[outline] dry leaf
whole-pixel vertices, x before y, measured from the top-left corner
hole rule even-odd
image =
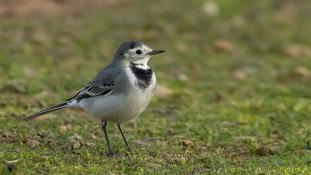
[[[296,67],[294,71],[297,75],[307,78],[311,76],[311,73],[309,69],[308,68],[301,66],[297,66],[299,67]]]
[[[284,55],[289,57],[296,58],[302,57],[311,56],[311,48],[310,48],[306,46],[297,44],[298,45],[292,45],[284,47],[282,51],[283,51]]]
[[[167,87],[168,86],[161,85],[157,85],[157,89],[156,90],[155,95],[161,98],[164,98],[172,94],[172,90]]]
[[[69,137],[69,140],[72,141],[82,141],[83,140],[81,136],[77,134],[73,134],[75,135]]]
[[[86,145],[90,147],[95,147],[97,145],[94,143],[90,142],[86,142]]]
[[[179,41],[176,45],[176,49],[181,52],[186,52],[188,48],[187,47],[184,43],[180,42]]]
[[[187,81],[188,81],[188,76],[182,73],[180,73],[179,75],[178,73],[178,78],[179,80],[184,82]]]
[[[39,145],[41,143],[39,141],[30,139],[26,139],[24,142],[27,146],[31,147],[35,147]]]
[[[64,133],[65,132],[68,130],[70,130],[72,128],[71,124],[65,124],[67,125],[63,125],[59,126],[59,128],[60,132]]]
[[[245,72],[241,70],[235,70],[233,73],[233,77],[238,80],[245,80],[247,77]]]
[[[219,15],[219,7],[217,3],[213,1],[208,1],[204,3],[202,7],[202,9],[203,13],[209,16],[215,16]]]
[[[72,135],[74,136],[69,137],[69,138],[71,145],[71,149],[75,149],[80,148],[83,144],[82,145],[82,140],[83,140],[81,136],[77,134]]]
[[[275,153],[269,148],[264,146],[260,146],[260,147],[256,149],[256,153],[261,156],[267,156],[272,155]]]
[[[6,142],[12,142],[16,141],[17,137],[16,134],[10,131],[6,131],[1,134],[1,139]]]
[[[183,146],[187,147],[188,146],[192,145],[193,143],[191,140],[187,139],[183,139],[181,142]]]
[[[60,133],[61,131],[62,133],[67,131],[67,126],[66,125],[63,125],[59,126]]]
[[[92,133],[91,136],[92,139],[96,140],[98,137],[96,133]]]
[[[71,148],[74,149],[80,148],[82,145],[82,143],[78,141],[74,141],[72,144]]]
[[[233,49],[234,48],[232,43],[229,41],[224,39],[220,39],[216,41],[215,40],[214,47],[215,49],[221,51],[227,52],[231,52]]]

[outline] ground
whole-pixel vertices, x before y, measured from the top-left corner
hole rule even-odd
[[[72,10],[74,4],[64,7],[69,4],[62,0],[53,2],[56,12],[48,6],[42,11],[34,4],[22,9],[35,8],[35,14],[32,9],[24,12],[14,8],[7,10],[4,5],[0,10],[1,23],[0,30],[0,174],[196,174],[311,174],[311,164],[311,41],[310,2],[306,0],[260,1],[237,0],[233,1],[181,1],[177,0],[165,1],[121,0],[108,2],[84,9]],[[23,122],[22,118],[31,113],[70,97],[91,79],[103,67],[108,64],[116,49],[121,42],[128,39],[135,39],[145,42],[148,46],[167,50],[165,54],[152,58],[150,65],[156,73],[159,84],[157,94],[147,109],[139,118],[122,126],[133,151],[128,155],[116,126],[110,123],[108,126],[113,149],[120,152],[112,157],[106,156],[106,147],[99,123],[80,110],[66,110],[48,115],[32,122]]]

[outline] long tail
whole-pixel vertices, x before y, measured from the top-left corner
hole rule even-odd
[[[73,103],[73,101],[69,101],[62,103],[48,108],[44,110],[38,112],[28,116],[23,119],[25,121],[29,121],[37,118],[45,114],[55,111],[69,107],[74,106]]]

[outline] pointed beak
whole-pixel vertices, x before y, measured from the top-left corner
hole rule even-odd
[[[154,55],[159,54],[165,52],[164,50],[153,50],[149,52],[148,55]]]

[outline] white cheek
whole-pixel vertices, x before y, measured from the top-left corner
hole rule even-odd
[[[140,67],[140,68],[144,69],[148,69],[149,68],[147,64],[150,58],[151,57],[145,57],[145,58],[135,61],[136,64],[141,64],[139,65]]]

